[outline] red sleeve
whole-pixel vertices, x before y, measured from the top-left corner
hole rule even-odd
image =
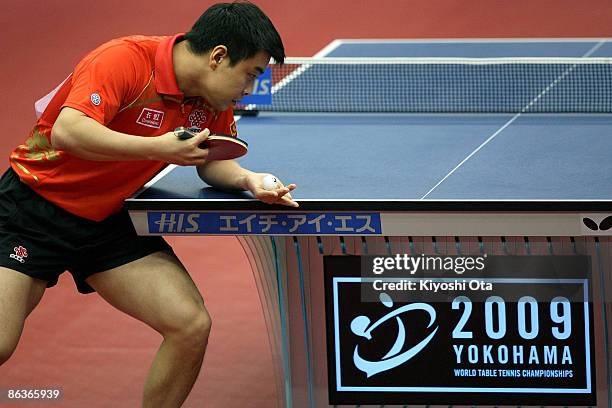
[[[69,94],[63,105],[79,110],[100,123],[106,125],[114,118],[120,108],[137,97],[136,90],[141,88],[138,84],[143,80],[137,75],[148,72],[151,76],[151,71],[145,58],[134,49],[121,43],[109,46],[102,46],[88,55],[77,65],[72,76],[72,86]]]

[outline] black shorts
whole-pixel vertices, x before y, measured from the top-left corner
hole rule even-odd
[[[21,181],[13,170],[9,169],[0,180],[0,266],[23,273],[31,277],[47,281],[47,288],[55,285],[60,274],[67,270],[72,274],[79,292],[90,293],[94,291],[85,281],[90,275],[120,266],[158,251],[171,251],[170,246],[159,236],[137,236],[128,214],[125,210],[110,216],[99,223],[71,214],[41,197]]]

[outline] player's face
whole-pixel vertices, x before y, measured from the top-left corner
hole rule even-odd
[[[264,71],[270,60],[270,55],[263,51],[250,58],[231,66],[229,57],[221,55],[222,56],[211,55],[211,75],[206,76],[205,91],[204,96],[213,109],[219,111],[223,111],[231,107],[239,101],[244,95],[248,94],[252,91],[255,79]]]

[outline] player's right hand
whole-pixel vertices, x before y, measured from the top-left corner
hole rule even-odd
[[[155,153],[152,155],[154,160],[160,160],[165,162],[184,166],[195,165],[195,166],[204,164],[207,158],[209,150],[199,148],[199,145],[207,139],[210,134],[209,129],[205,129],[193,137],[183,140],[178,138],[174,132],[170,132],[154,138],[156,142]]]

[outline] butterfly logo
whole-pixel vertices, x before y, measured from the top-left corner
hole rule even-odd
[[[612,215],[605,218],[598,224],[592,219],[587,217],[583,217],[582,221],[584,225],[588,228],[593,231],[606,231],[612,228]]]

